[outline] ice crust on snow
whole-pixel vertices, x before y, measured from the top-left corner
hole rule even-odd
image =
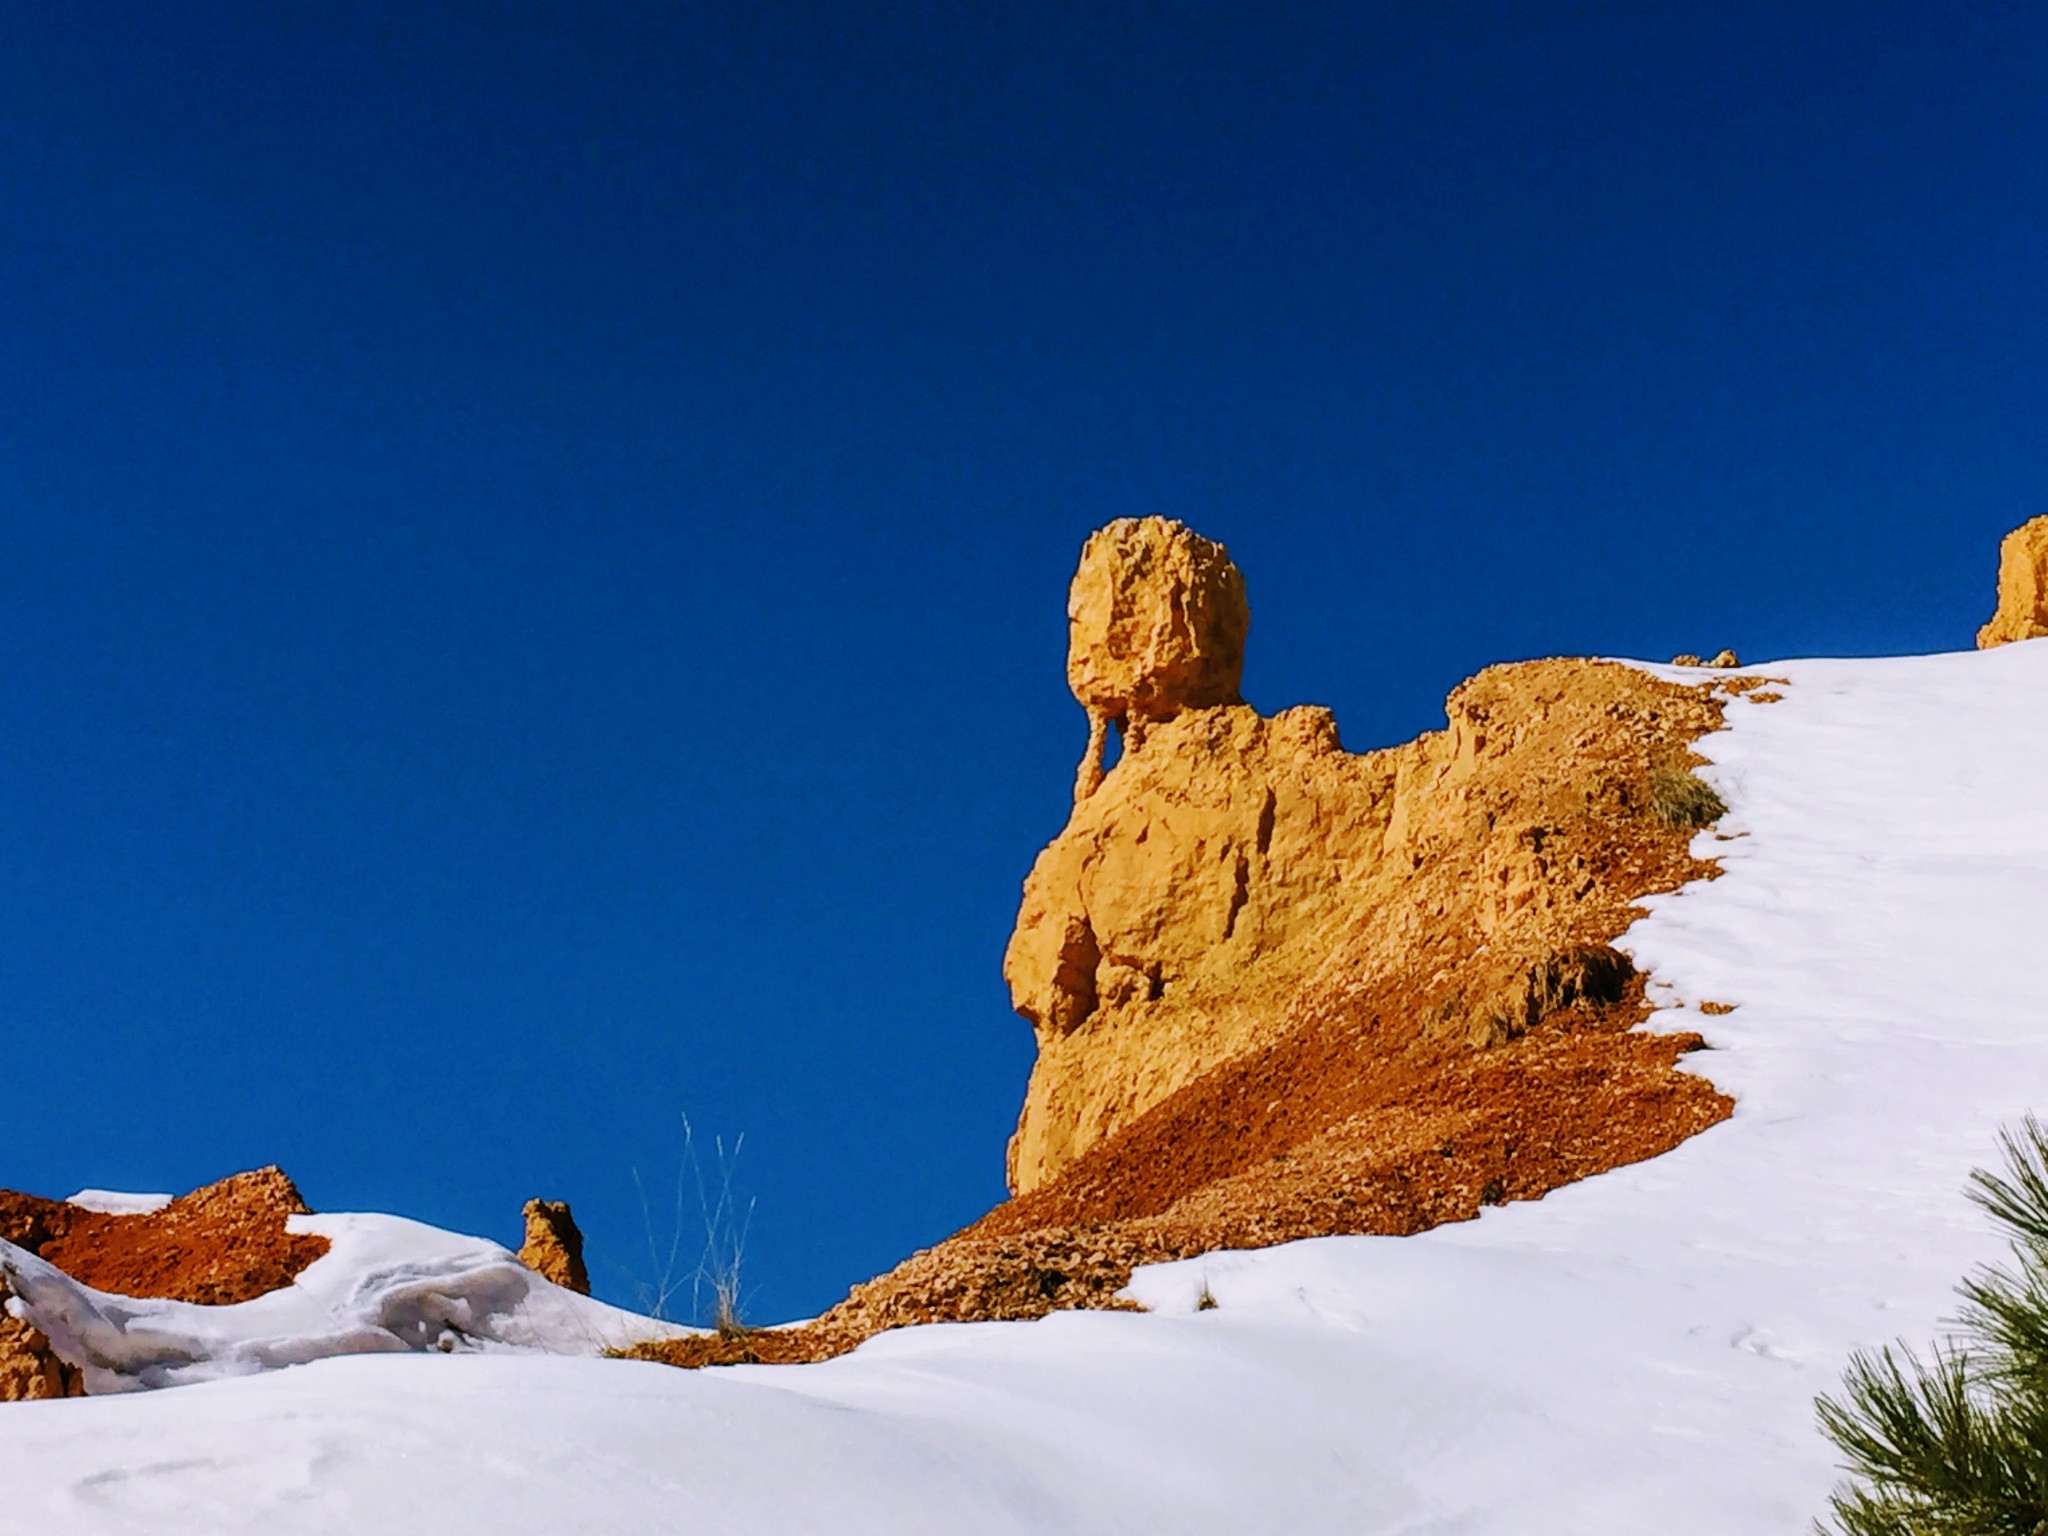
[[[501,1246],[392,1216],[345,1214],[289,1216],[289,1230],[326,1236],[331,1246],[289,1285],[243,1303],[221,1306],[115,1296],[82,1284],[36,1256],[0,1239],[0,1267],[15,1295],[8,1309],[45,1333],[60,1356],[83,1367],[89,1393],[110,1394],[243,1376],[340,1355],[434,1350],[442,1353],[516,1351],[585,1356],[684,1330],[569,1292],[541,1278]]]
[[[408,1353],[331,1360],[173,1393],[8,1406],[0,1444],[0,1532],[339,1533],[371,1528],[492,1533],[713,1528],[736,1533],[1323,1533],[1466,1536],[1704,1536],[1807,1529],[1836,1474],[1811,1412],[1855,1347],[1935,1338],[1955,1311],[1954,1282],[1999,1245],[1961,1189],[1971,1166],[1994,1163],[1998,1127],[2048,1103],[2048,1010],[2039,968],[2048,916],[2048,640],[1983,653],[1753,667],[1788,682],[1781,703],[1730,702],[1729,729],[1699,744],[1732,813],[1695,843],[1725,874],[1655,900],[1622,943],[1655,979],[1653,1028],[1698,1030],[1714,1047],[1687,1060],[1737,1099],[1734,1117],[1663,1157],[1411,1238],[1332,1238],[1145,1269],[1131,1287],[1154,1311],[904,1330],[821,1366],[705,1371],[499,1353],[449,1360]]]
[[[168,1194],[133,1193],[94,1189],[86,1189],[71,1195],[65,1203],[100,1214],[121,1215],[152,1214],[170,1204],[174,1197]]]

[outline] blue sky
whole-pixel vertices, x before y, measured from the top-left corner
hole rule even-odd
[[[179,1188],[276,1160],[322,1209],[381,1208],[511,1240],[528,1194],[570,1198],[588,1228],[599,1291],[623,1300],[652,1276],[632,1170],[665,1202],[686,1110],[703,1133],[744,1134],[755,1315],[800,1315],[992,1204],[1032,1048],[997,972],[1023,872],[1060,823],[1085,727],[1063,683],[1063,587],[1086,531],[1114,515],[1167,512],[1228,543],[1249,575],[1253,703],[1327,702],[1360,749],[1435,726],[1444,692],[1487,662],[1550,653],[1879,653],[1963,647],[1990,609],[1996,536],[2048,504],[2048,19],[2036,7],[1889,5],[364,5],[0,6],[0,1005],[16,1079],[3,1185]]]

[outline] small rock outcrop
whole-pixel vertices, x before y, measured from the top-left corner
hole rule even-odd
[[[1154,517],[1116,519],[1086,542],[1069,594],[1069,686],[1089,716],[1089,741],[1076,783],[1076,800],[1084,800],[1101,781],[1108,729],[1114,724],[1129,739],[1152,722],[1170,719],[1184,709],[1237,703],[1249,620],[1243,578],[1222,546],[1169,519]]]
[[[2048,636],[2048,514],[2043,514],[2008,534],[2001,543],[1996,610],[1991,620],[1980,629],[1975,643],[1980,650],[2008,643]]]
[[[567,1202],[532,1199],[524,1207],[524,1238],[518,1253],[520,1261],[555,1285],[587,1296],[590,1292],[590,1283],[583,1255],[584,1239]]]

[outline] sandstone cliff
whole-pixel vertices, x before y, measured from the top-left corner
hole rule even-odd
[[[2048,514],[2035,518],[2006,536],[2001,545],[1997,605],[1992,619],[1979,630],[1976,643],[1979,649],[2048,635]]]
[[[1234,701],[1238,648],[1230,675],[1202,693],[1153,689],[1143,730],[1126,725],[1123,756],[1033,866],[1004,968],[1016,1007],[1034,1026],[1040,1051],[1009,1160],[1011,1188],[1024,1194],[1177,1090],[1297,1022],[1301,1003],[1343,977],[1411,973],[1437,993],[1428,1027],[1453,1033],[1491,1028],[1468,1017],[1479,992],[1507,987],[1546,956],[1618,933],[1637,888],[1617,879],[1643,839],[1649,769],[1716,725],[1716,704],[1699,690],[1666,684],[1619,664],[1561,660],[1497,667],[1464,684],[1448,701],[1449,728],[1397,749],[1348,754],[1328,710],[1300,706],[1267,718]],[[1179,615],[1215,610],[1179,588],[1195,578],[1232,594],[1228,636],[1244,635],[1243,584],[1218,546],[1157,518],[1090,540],[1072,602],[1071,677],[1100,675],[1102,592],[1118,593],[1115,610]],[[1107,706],[1076,682],[1092,714]]]

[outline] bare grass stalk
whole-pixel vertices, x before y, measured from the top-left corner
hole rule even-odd
[[[659,1237],[645,1186],[637,1167],[631,1171],[642,1209],[644,1232],[655,1279],[638,1287],[644,1311],[667,1321],[686,1287],[689,1294],[689,1321],[730,1339],[745,1336],[743,1266],[755,1203],[751,1196],[742,1203],[735,1192],[735,1174],[744,1143],[744,1132],[728,1151],[721,1136],[713,1136],[710,1171],[699,1154],[691,1120],[682,1114],[683,1143],[678,1162],[665,1242]],[[696,1208],[695,1228],[702,1235],[695,1264],[686,1274],[679,1272],[690,1222],[687,1208],[693,1196]]]

